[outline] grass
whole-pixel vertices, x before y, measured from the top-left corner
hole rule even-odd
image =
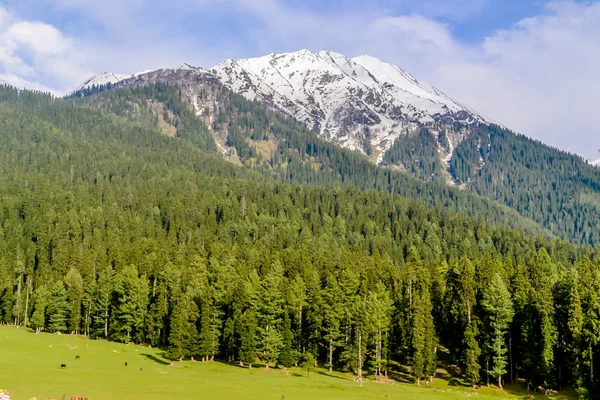
[[[59,398],[65,393],[67,399],[74,395],[89,395],[90,399],[130,400],[177,399],[221,399],[225,400],[256,399],[279,399],[294,400],[298,399],[323,400],[415,399],[432,400],[476,398],[482,400],[497,400],[503,398],[521,398],[525,393],[515,391],[499,391],[486,387],[476,391],[469,388],[450,386],[446,380],[438,379],[433,384],[437,390],[404,383],[390,384],[367,380],[361,389],[350,374],[338,373],[329,374],[326,370],[316,369],[308,379],[305,372],[299,369],[290,369],[288,375],[283,370],[258,368],[248,369],[217,362],[175,362],[175,366],[169,366],[159,350],[141,346],[120,344],[68,335],[36,334],[24,329],[0,326],[0,388],[9,389],[14,400]],[[64,369],[59,368],[62,363],[68,366]]]

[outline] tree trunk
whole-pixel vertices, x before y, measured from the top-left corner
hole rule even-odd
[[[502,384],[502,379],[501,374],[498,378],[498,387],[501,389],[503,389]]]
[[[332,340],[330,340],[329,343],[329,372],[332,373],[332,359],[333,349]]]
[[[105,316],[104,333],[105,338],[107,338],[108,334],[108,318],[107,311],[106,309]]]
[[[591,343],[589,346],[590,358],[590,381],[593,382],[594,380],[593,361],[593,351]]]
[[[26,280],[26,301],[25,305],[24,322],[24,326],[27,327],[28,319],[28,313],[29,301],[31,285],[31,280],[28,275],[27,279]]]
[[[512,350],[512,338],[510,328],[509,331],[509,358],[510,372],[510,376],[511,384],[514,384],[513,377],[513,369]]]
[[[360,383],[360,387],[362,387],[363,382],[362,381],[362,356],[361,351],[362,337],[362,333],[359,328],[358,347],[358,378]]]
[[[23,274],[19,275],[18,286],[17,292],[16,307],[17,313],[16,311],[15,320],[15,326],[18,326],[20,323],[20,312],[21,312],[20,308],[20,304],[21,298],[20,300],[22,281],[22,275]]]

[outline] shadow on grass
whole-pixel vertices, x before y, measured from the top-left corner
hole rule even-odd
[[[389,378],[394,380],[398,382],[411,384],[415,383],[414,377],[411,374],[406,367],[400,365],[398,370],[388,370],[388,372]]]
[[[169,365],[170,363],[170,362],[155,356],[155,355],[144,353],[141,354],[141,355],[152,361],[153,361],[162,365]]]
[[[560,391],[551,390],[547,395],[544,391],[532,389],[528,391],[526,383],[519,382],[512,384],[508,383],[504,385],[503,390],[498,389],[498,387],[494,385],[487,387],[483,385],[481,387],[482,392],[487,393],[491,392],[497,394],[504,392],[521,399],[541,399],[568,400],[573,400],[578,399],[577,393],[573,390],[569,388],[566,388]]]
[[[351,379],[345,378],[341,376],[330,374],[324,371],[316,371],[317,374],[320,375],[332,378],[334,378],[342,380],[349,380]]]

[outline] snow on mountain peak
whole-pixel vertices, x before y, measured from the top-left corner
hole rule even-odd
[[[209,72],[203,68],[195,66],[193,66],[187,63],[182,63],[180,64],[179,64],[174,67],[169,68],[169,69],[177,71],[178,70],[182,70],[198,72],[202,73],[203,72]]]
[[[133,74],[121,74],[108,72],[104,72],[99,74],[95,75],[83,83],[75,89],[75,92],[78,91],[91,88],[94,86],[100,86],[104,85],[113,84],[133,76]]]
[[[184,63],[171,68],[148,71],[129,75],[106,73],[96,75],[80,86],[77,90],[129,80],[135,78],[134,82],[186,79],[186,74],[192,73],[209,74],[233,91],[251,100],[257,100],[294,118],[334,143],[369,154],[374,150],[380,162],[382,153],[389,149],[397,136],[416,131],[421,126],[451,126],[454,121],[467,125],[490,122],[478,113],[454,100],[436,88],[419,80],[400,68],[371,56],[363,55],[351,59],[341,54],[330,51],[311,52],[305,49],[290,53],[275,53],[260,57],[225,61],[213,67],[210,71]]]
[[[294,117],[330,140],[345,147],[367,151],[369,146],[381,152],[387,150],[398,136],[421,125],[442,121],[449,122],[454,121],[473,124],[487,121],[481,115],[453,100],[434,87],[420,81],[398,67],[370,56],[361,56],[351,59],[341,54],[330,51],[313,52],[305,50],[292,53],[276,53],[261,57],[227,61],[216,66],[211,70],[226,86],[252,100],[259,100]]]

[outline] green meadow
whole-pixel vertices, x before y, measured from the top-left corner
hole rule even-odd
[[[102,399],[118,400],[189,399],[211,399],[234,400],[257,399],[282,399],[289,400],[304,399],[319,400],[386,399],[475,399],[523,398],[526,393],[510,390],[501,391],[485,387],[477,390],[449,385],[445,379],[436,379],[433,386],[421,387],[408,383],[382,383],[367,379],[361,388],[353,379],[353,375],[338,373],[329,374],[327,370],[317,368],[308,378],[304,370],[291,368],[287,373],[280,369],[265,370],[262,366],[249,369],[217,362],[175,362],[172,367],[159,350],[147,347],[94,340],[72,335],[35,334],[28,330],[0,326],[0,388],[10,390],[12,398],[16,400],[58,398],[65,394],[67,399],[74,395],[81,396],[88,395],[91,400]],[[66,364],[66,368],[61,369],[60,364]]]

